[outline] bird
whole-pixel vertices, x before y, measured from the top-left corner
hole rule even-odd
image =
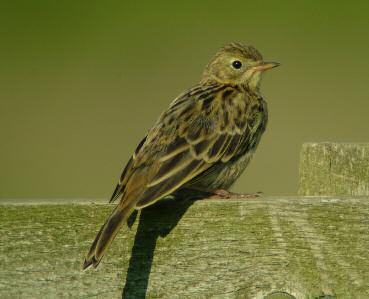
[[[138,145],[125,167],[110,199],[110,203],[121,198],[96,236],[84,260],[83,269],[98,266],[107,250],[121,228],[135,210],[140,210],[167,196],[183,191],[197,191],[221,198],[232,198],[233,193],[228,190],[244,171],[253,155],[266,128],[268,117],[267,104],[260,92],[260,82],[264,72],[280,65],[276,62],[265,62],[261,54],[255,47],[236,42],[224,46],[217,52],[206,66],[199,83],[179,95],[160,116],[157,121]]]

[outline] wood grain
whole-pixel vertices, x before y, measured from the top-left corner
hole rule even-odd
[[[100,226],[113,206],[102,204],[0,204],[0,298],[91,298],[226,298],[369,298],[369,198],[289,198],[275,197],[243,200],[211,200],[175,202],[171,200],[164,201],[142,211],[130,229],[123,229],[98,268],[84,272],[81,270],[83,258]]]
[[[300,181],[299,194],[305,196],[317,196],[321,195],[340,196],[369,196],[369,143],[334,143],[326,142],[324,143],[309,143],[303,144],[300,156]]]

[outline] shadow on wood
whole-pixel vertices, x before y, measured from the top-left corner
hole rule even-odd
[[[164,201],[142,211],[140,220],[133,224],[131,230],[126,229],[119,234],[99,268],[83,272],[81,266],[84,255],[99,227],[111,210],[112,205],[92,204],[0,204],[0,298],[121,298],[249,298],[298,298],[369,298],[369,220],[369,198],[287,197],[265,197],[256,199],[236,200]]]
[[[130,259],[125,283],[122,294],[123,299],[131,298],[140,299],[146,298],[146,293],[154,254],[157,241],[159,237],[165,238],[176,226],[189,207],[193,204],[194,200],[185,200],[182,198],[177,198],[177,200],[167,200],[161,201],[150,207],[143,209],[140,214],[139,221]],[[129,226],[132,225],[137,215],[137,212],[129,220]]]

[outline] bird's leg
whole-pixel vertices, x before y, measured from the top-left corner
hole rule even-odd
[[[191,200],[192,199],[194,200],[205,199],[248,199],[260,197],[262,194],[262,192],[252,193],[251,194],[245,193],[236,193],[229,191],[225,189],[204,189],[196,188],[190,187],[192,188],[187,188],[180,190],[181,192],[177,194],[177,196],[181,196],[187,198],[192,196]]]
[[[251,194],[241,193],[237,193],[231,192],[227,190],[223,189],[214,189],[216,190],[212,190],[206,191],[212,194],[210,197],[207,198],[212,199],[241,199],[256,198],[261,196],[262,194],[262,192],[253,193]]]

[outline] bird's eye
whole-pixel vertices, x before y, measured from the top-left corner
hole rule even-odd
[[[238,69],[239,69],[243,66],[242,65],[241,61],[237,60],[233,61],[232,64],[233,68]]]

